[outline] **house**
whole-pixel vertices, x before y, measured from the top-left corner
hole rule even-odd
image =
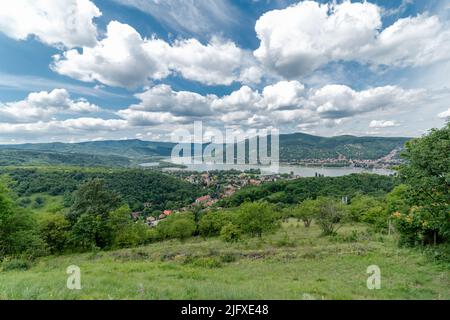
[[[204,173],[201,176],[203,183],[207,185],[208,187],[211,183],[211,178],[208,172]]]
[[[166,215],[165,214],[161,214],[160,216],[159,214],[159,219],[165,219],[166,217]]]
[[[249,182],[250,185],[260,185],[261,183],[261,181],[259,180],[254,179],[250,179]]]
[[[151,216],[147,217],[146,221],[148,222],[152,222],[156,220],[155,217]]]
[[[205,207],[209,207],[216,203],[218,200],[216,199],[212,199],[205,203]]]
[[[224,196],[230,196],[235,193],[237,188],[235,186],[229,185],[225,187],[224,192]]]
[[[174,212],[171,210],[164,210],[163,213],[165,216],[168,216],[172,214]]]
[[[211,199],[210,195],[206,195],[201,197],[200,197],[195,200],[195,204],[202,204],[207,202],[211,200]]]

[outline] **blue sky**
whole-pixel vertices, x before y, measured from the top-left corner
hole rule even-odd
[[[207,128],[237,127],[245,130],[274,127],[284,132],[300,131],[327,136],[343,134],[392,136],[419,136],[431,128],[442,126],[450,115],[450,5],[448,1],[436,0],[354,1],[210,0],[69,0],[62,6],[58,0],[44,1],[18,0],[14,2],[0,4],[0,58],[0,143],[8,143],[136,138],[152,140],[169,140],[172,132],[179,127],[190,128],[194,121],[202,120]]]

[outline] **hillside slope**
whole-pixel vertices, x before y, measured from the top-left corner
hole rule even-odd
[[[334,239],[320,236],[320,229],[314,225],[308,229],[296,221],[285,222],[281,230],[275,234],[266,236],[261,239],[252,238],[240,243],[227,244],[218,239],[193,238],[182,242],[175,240],[152,244],[144,247],[106,252],[97,252],[40,258],[26,270],[16,269],[25,266],[6,262],[0,274],[0,299],[257,299],[420,299],[450,299],[450,291],[448,284],[450,273],[448,267],[431,262],[417,250],[398,247],[392,236],[370,235],[363,226],[346,226],[339,231],[341,236]],[[374,264],[380,267],[382,276],[382,290],[368,290],[366,283],[368,276],[367,267]],[[68,290],[66,268],[71,265],[78,265],[81,271],[81,290]]]

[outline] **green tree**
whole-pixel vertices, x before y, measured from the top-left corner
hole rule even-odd
[[[131,218],[131,211],[127,204],[111,212],[108,219],[109,229],[111,232],[111,241],[112,247],[120,248],[125,247],[131,247],[146,243],[149,238],[149,227],[141,221],[134,222]]]
[[[220,235],[222,228],[226,225],[232,222],[232,216],[229,212],[225,211],[212,211],[214,212],[209,212],[203,215],[200,221],[199,226],[199,232],[201,236],[205,237],[209,237],[216,236]]]
[[[36,221],[32,215],[27,211],[21,208],[18,208],[12,199],[12,196],[10,190],[0,183],[0,257],[7,255],[16,255],[39,256],[45,254],[46,252],[45,244],[39,236],[36,226]]]
[[[377,198],[372,196],[366,195],[359,195],[351,200],[351,203],[348,208],[349,215],[349,219],[353,221],[358,221],[370,224],[372,228],[378,231],[386,231],[388,226],[389,216],[386,204],[386,198]]]
[[[450,240],[450,121],[443,129],[433,129],[426,135],[421,138],[414,139],[406,143],[406,149],[403,155],[407,162],[406,164],[401,166],[399,172],[400,178],[408,186],[404,193],[407,203],[411,206],[408,214],[397,215],[398,226],[400,231],[412,230],[416,230],[416,236],[424,243],[435,243]],[[412,228],[405,228],[406,223],[410,224]]]
[[[81,215],[86,214],[106,218],[110,212],[114,210],[120,206],[121,202],[120,196],[116,193],[106,189],[104,180],[100,179],[93,179],[81,185],[74,195],[74,202],[66,218],[73,224],[76,223],[78,219]]]
[[[196,225],[194,219],[194,215],[191,213],[180,213],[178,214],[174,214],[168,217],[164,220],[159,223],[157,227],[158,234],[160,239],[185,239],[192,236],[196,230]]]
[[[305,227],[310,227],[311,224],[313,220],[318,214],[318,207],[315,200],[308,199],[297,205],[292,208],[292,215],[296,218],[303,221]]]
[[[104,248],[110,246],[113,240],[113,233],[109,219],[110,212],[118,208],[122,202],[120,198],[116,193],[106,189],[104,181],[100,179],[93,179],[82,185],[74,195],[74,202],[68,213],[67,218],[73,226],[72,231],[72,244],[80,246],[80,249],[88,249],[92,247]]]
[[[221,228],[220,235],[221,239],[226,242],[236,242],[240,240],[242,232],[241,231],[238,226],[235,225],[231,223],[228,223]]]
[[[90,250],[94,249],[98,247],[98,242],[99,235],[101,231],[101,224],[100,216],[96,216],[91,214],[82,214],[77,221],[73,226],[70,235],[69,240],[75,249],[82,250]]]
[[[241,230],[245,233],[261,237],[263,233],[271,232],[278,228],[280,224],[278,221],[277,216],[274,212],[273,208],[267,203],[263,202],[246,202],[239,207],[237,211],[237,220],[236,222]]]
[[[39,233],[41,237],[45,242],[51,254],[55,254],[62,253],[67,246],[70,228],[70,224],[69,223],[62,214],[46,214],[40,219],[39,224]]]
[[[316,219],[319,226],[321,227],[323,235],[334,235],[339,228],[345,217],[347,211],[344,205],[339,201],[331,198],[321,197],[316,200],[317,210],[317,214]]]

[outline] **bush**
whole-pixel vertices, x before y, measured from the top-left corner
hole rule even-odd
[[[317,221],[318,225],[321,227],[323,235],[334,235],[339,228],[338,224],[342,221],[346,214],[346,210],[345,206],[339,201],[334,199],[328,198],[320,198],[316,200],[316,205],[318,206]]]
[[[349,211],[349,219],[353,221],[367,223],[371,225],[374,230],[378,232],[380,231],[387,230],[388,226],[389,214],[387,208],[385,199],[377,198],[370,196],[364,195],[360,195],[351,200],[351,205],[348,207]]]
[[[199,231],[200,235],[204,237],[219,236],[221,231],[224,226],[232,222],[232,216],[229,212],[223,211],[216,211],[210,212],[205,214],[201,219],[199,225]]]
[[[193,214],[185,213],[180,213],[178,214],[174,214],[168,217],[164,220],[159,223],[157,227],[158,234],[160,239],[179,239],[183,240],[193,235],[196,229],[196,225],[194,221],[194,217]]]
[[[101,228],[101,224],[100,217],[88,214],[82,214],[78,219],[78,220],[72,228],[69,238],[69,241],[74,248],[82,251],[96,249],[97,247],[97,236]]]
[[[132,223],[128,225],[115,234],[114,242],[113,243],[113,247],[120,248],[129,247],[133,247],[144,244],[149,242],[152,236],[150,232],[150,228],[142,222],[138,221],[139,222]]]
[[[268,204],[264,202],[246,202],[239,207],[237,213],[237,225],[244,233],[261,237],[263,233],[271,232],[277,229],[280,225],[277,214],[275,214],[273,208]]]
[[[62,253],[67,246],[70,228],[70,224],[69,223],[62,214],[49,214],[43,216],[39,222],[39,232],[40,236],[45,242],[48,249],[51,254],[55,254]]]
[[[303,221],[305,227],[309,227],[311,225],[313,218],[317,216],[318,212],[318,207],[316,206],[316,202],[313,200],[308,199],[304,201],[300,204],[292,208],[292,216],[298,219]]]
[[[223,226],[220,232],[220,236],[223,241],[233,243],[231,242],[236,242],[240,240],[241,236],[241,230],[237,226],[230,223],[224,226]]]
[[[37,197],[36,197],[32,206],[34,210],[35,209],[42,208],[44,206],[45,202],[45,198],[39,196]]]
[[[13,258],[15,259],[9,260],[4,260],[1,265],[3,271],[22,270],[28,270],[32,265],[30,261],[23,259]]]

